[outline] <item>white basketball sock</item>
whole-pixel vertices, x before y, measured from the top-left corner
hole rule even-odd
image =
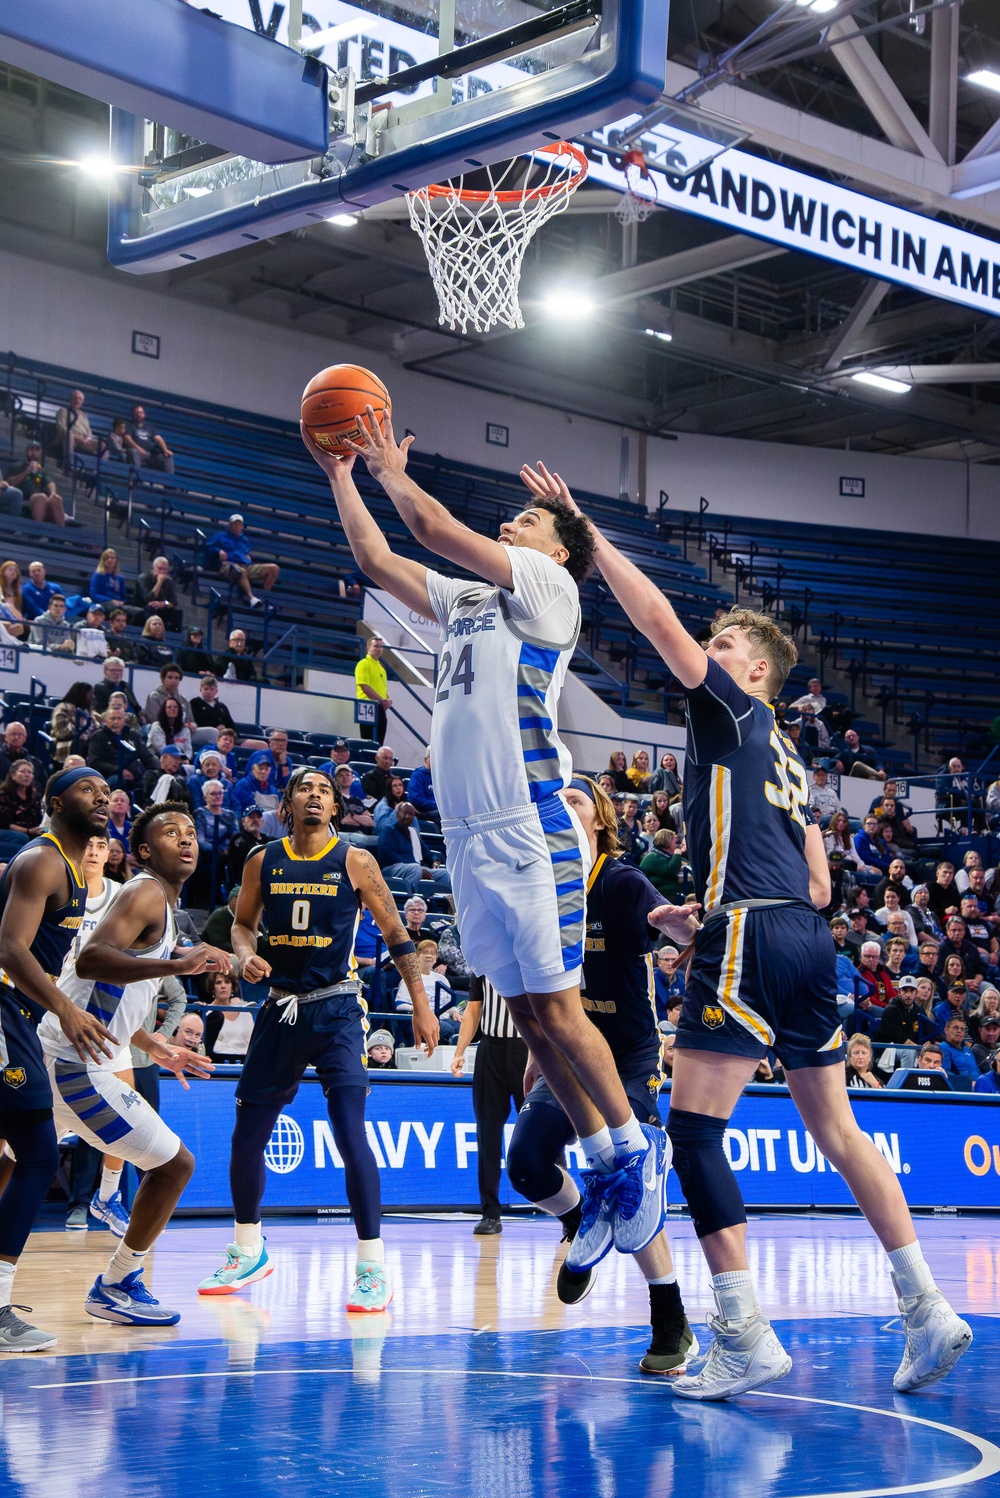
[[[106,1204],[119,1189],[122,1172],[121,1166],[116,1170],[112,1170],[105,1164],[102,1170],[99,1192],[99,1199]]]
[[[118,1245],[102,1277],[107,1284],[119,1284],[126,1276],[143,1267],[143,1262],[149,1250],[135,1250],[128,1247],[123,1240]]]
[[[626,1123],[618,1127],[611,1127],[609,1131],[612,1142],[615,1148],[616,1156],[627,1154],[644,1153],[649,1147],[640,1125],[634,1115],[630,1115]]]
[[[16,1271],[16,1264],[0,1261],[0,1309],[5,1308],[11,1304],[13,1279]]]
[[[234,1229],[235,1242],[244,1253],[256,1257],[260,1253],[262,1246],[261,1222],[249,1224],[235,1222]]]
[[[712,1275],[712,1285],[720,1316],[724,1322],[747,1320],[758,1314],[760,1309],[749,1271],[730,1271]]]
[[[671,1271],[670,1273],[659,1277],[647,1279],[647,1284],[652,1285],[668,1285],[677,1283],[677,1277],[675,1272]]]
[[[613,1171],[616,1152],[611,1133],[605,1125],[598,1132],[590,1136],[580,1136],[579,1142],[589,1169],[607,1173]]]
[[[358,1240],[358,1246],[357,1259],[359,1263],[363,1262],[374,1263],[384,1268],[385,1256],[384,1244],[381,1238],[373,1240]]]
[[[888,1251],[888,1257],[890,1261],[899,1295],[905,1299],[916,1297],[932,1292],[937,1288],[929,1267],[926,1263],[919,1243],[915,1240],[913,1243],[892,1251]]]

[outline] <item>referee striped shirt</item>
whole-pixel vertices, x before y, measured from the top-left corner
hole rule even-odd
[[[480,1025],[482,1035],[489,1038],[506,1039],[518,1038],[518,1033],[505,1000],[499,995],[491,983],[486,978],[482,979],[483,1003]]]

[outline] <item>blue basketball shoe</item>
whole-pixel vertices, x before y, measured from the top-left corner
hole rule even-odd
[[[92,1198],[89,1207],[90,1215],[106,1225],[117,1238],[124,1238],[129,1225],[129,1215],[122,1202],[120,1191],[116,1191],[109,1199],[102,1200],[98,1190]]]
[[[644,1151],[618,1157],[615,1162],[616,1172],[621,1178],[616,1194],[612,1217],[613,1245],[623,1254],[633,1254],[645,1248],[662,1229],[666,1211],[666,1179],[672,1158],[672,1145],[664,1129],[642,1124],[641,1129],[649,1147]]]
[[[356,1273],[353,1286],[347,1300],[345,1309],[351,1313],[365,1313],[384,1312],[394,1297],[388,1285],[384,1265],[371,1261],[359,1261],[356,1266]]]
[[[120,1283],[108,1283],[99,1275],[90,1290],[84,1308],[93,1317],[111,1322],[141,1326],[171,1326],[180,1321],[180,1313],[162,1306],[149,1292],[142,1281],[142,1268],[129,1273]]]
[[[256,1254],[247,1252],[235,1243],[228,1244],[226,1262],[210,1276],[198,1285],[198,1295],[210,1296],[235,1294],[245,1286],[269,1276],[275,1267],[270,1263],[266,1250],[266,1240],[262,1239],[260,1251]]]
[[[614,1243],[613,1222],[617,1192],[624,1179],[624,1171],[617,1170],[610,1172],[588,1171],[582,1174],[583,1185],[580,1226],[568,1249],[563,1268],[575,1275],[580,1275],[591,1269],[605,1257]]]

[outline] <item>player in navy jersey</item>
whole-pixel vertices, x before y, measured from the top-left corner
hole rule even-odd
[[[198,1287],[203,1295],[231,1294],[272,1272],[261,1231],[260,1211],[265,1185],[264,1152],[280,1111],[293,1100],[307,1066],[314,1066],[325,1093],[336,1146],[344,1162],[345,1188],[359,1238],[356,1278],[347,1303],[347,1311],[383,1311],[390,1302],[380,1230],[381,1202],[378,1169],[365,1133],[367,1009],[356,973],[354,942],[362,907],[371,911],[412,1000],[414,1041],[432,1053],[439,1034],[420,976],[414,948],[372,854],[340,841],[333,828],[339,799],[331,776],[302,766],[291,774],[279,812],[290,833],[251,852],[245,864],[232,933],[233,950],[248,983],[271,982],[269,996],[258,1013],[236,1093],[237,1105],[230,1169],[235,1218],[235,1241],[228,1246],[226,1263]],[[258,952],[258,927],[266,919],[267,958]]]
[[[59,1163],[51,1087],[36,1027],[46,1010],[56,1015],[69,1042],[85,1062],[105,1060],[113,1054],[114,1036],[94,1017],[78,1009],[56,986],[55,979],[80,927],[86,905],[86,885],[79,866],[90,837],[106,832],[110,794],[105,778],[83,766],[52,776],[45,789],[50,830],[19,848],[0,880],[0,1137],[6,1139],[17,1161],[0,1201],[0,1352],[40,1351],[55,1344],[55,1337],[22,1321],[10,1305],[15,1267]]]
[[[588,882],[583,994],[583,1009],[607,1040],[635,1116],[642,1124],[663,1128],[656,1101],[662,1084],[661,1039],[656,1020],[650,941],[665,908],[663,898],[638,869],[621,861],[614,804],[589,777],[575,777],[564,793],[587,831],[593,862]],[[575,1235],[581,1211],[581,1193],[560,1162],[575,1133],[572,1124],[532,1062],[524,1079],[530,1088],[516,1123],[507,1156],[508,1179],[518,1192],[562,1221],[566,1238]],[[666,1233],[662,1232],[634,1257],[649,1286],[652,1341],[639,1367],[648,1373],[677,1375],[699,1351],[684,1312]],[[591,1290],[597,1265],[578,1272],[561,1265],[556,1290],[564,1304],[576,1304]]]
[[[830,900],[830,879],[820,828],[808,820],[806,770],[790,740],[777,729],[771,705],[798,656],[794,644],[768,616],[740,608],[716,621],[704,648],[689,635],[658,588],[594,529],[597,565],[629,617],[657,649],[685,691],[688,725],[684,802],[687,840],[703,922],[694,917],[670,934],[694,940],[694,952],[675,1046],[668,1131],[674,1146],[674,1164],[713,1277],[718,1316],[710,1322],[715,1337],[702,1372],[670,1381],[674,1393],[696,1399],[723,1399],[784,1377],[792,1364],[760,1309],[747,1267],[745,1208],[722,1142],[728,1118],[761,1059],[772,1049],[783,1064],[790,1093],[816,1145],[842,1176],[887,1251],[906,1334],[906,1346],[893,1386],[904,1393],[944,1377],[971,1343],[972,1332],[939,1292],[921,1251],[900,1184],[890,1165],[853,1119],[846,1088],[832,937],[818,913]],[[521,473],[530,491],[573,502],[564,483],[541,467]]]

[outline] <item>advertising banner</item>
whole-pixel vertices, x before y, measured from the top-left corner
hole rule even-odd
[[[851,1095],[858,1122],[891,1164],[911,1206],[1000,1210],[1000,1101],[972,1096],[935,1096]],[[476,1142],[470,1082],[432,1076],[425,1078],[375,1076],[367,1110],[367,1132],[380,1172],[386,1207],[450,1208],[478,1203]],[[802,1207],[850,1205],[851,1198],[843,1181],[817,1149],[784,1089],[763,1087],[743,1094],[726,1135],[726,1149],[748,1206]],[[267,1148],[265,1210],[345,1208],[344,1175],[319,1085],[314,1078],[304,1081],[295,1100],[283,1110]],[[181,1203],[186,1211],[230,1211],[228,1172],[236,1075],[194,1082],[186,1094],[171,1078],[162,1078],[162,1113],[196,1156],[196,1171]],[[504,1205],[524,1205],[503,1176],[500,1195]],[[577,1172],[583,1163],[578,1151],[568,1151],[568,1166]],[[673,1202],[681,1200],[677,1178],[671,1174],[668,1191]]]

